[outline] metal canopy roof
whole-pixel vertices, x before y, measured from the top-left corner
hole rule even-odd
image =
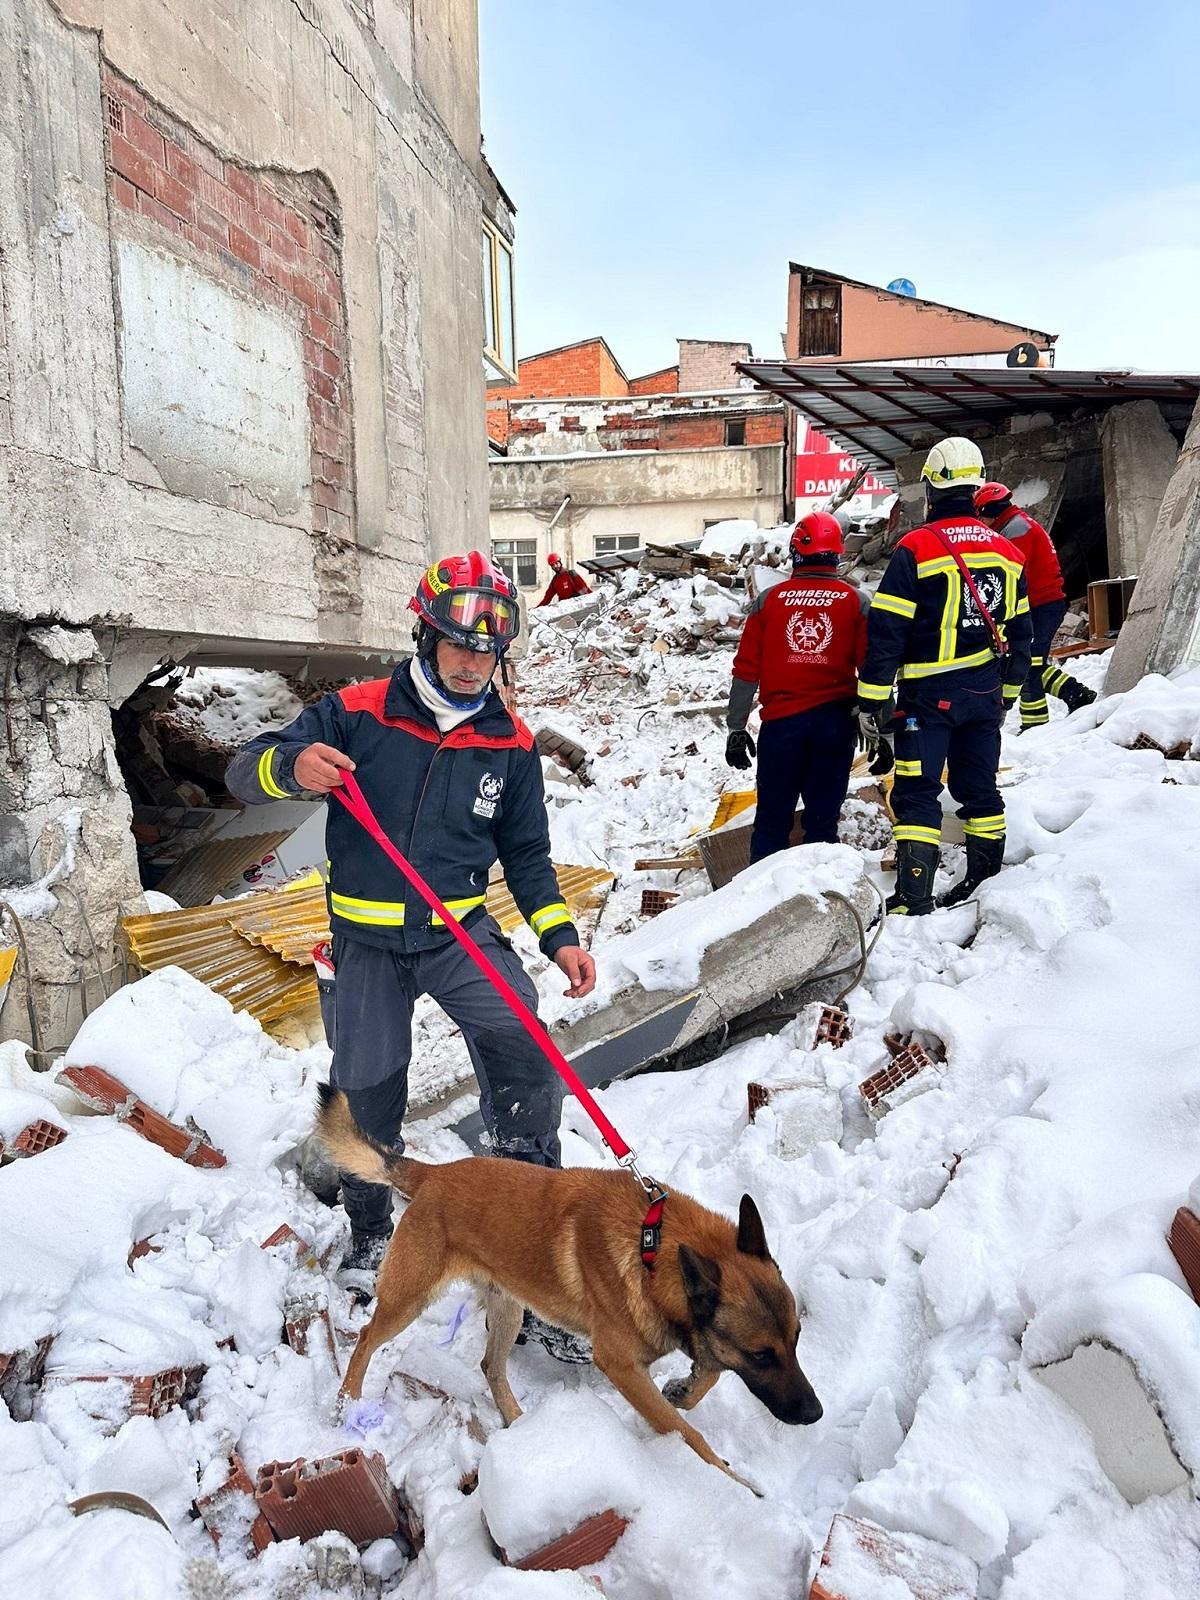
[[[798,408],[838,445],[874,469],[883,480],[894,486],[896,459],[977,424],[996,425],[1019,413],[1066,413],[1082,407],[1100,408],[1141,398],[1178,401],[1192,407],[1200,396],[1200,376],[1109,371],[1069,371],[1053,368],[970,368],[874,365],[805,365],[800,362],[740,362],[737,369]]]

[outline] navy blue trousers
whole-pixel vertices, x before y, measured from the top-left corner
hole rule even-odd
[[[802,803],[805,843],[837,843],[838,817],[848,789],[849,776],[854,757],[856,728],[851,702],[839,699],[790,716],[763,722],[759,738],[757,756],[757,809],[751,837],[750,856],[752,862],[788,848],[798,802]]]
[[[429,994],[461,1029],[480,1087],[480,1104],[493,1153],[552,1167],[560,1166],[559,1127],[564,1088],[554,1069],[489,982],[454,941],[408,955],[381,949],[334,935],[335,974],[332,1015],[322,1008],[333,1057],[330,1082],[344,1091],[357,1123],[368,1134],[394,1149],[403,1149],[401,1126],[407,1105],[413,1009],[420,994]],[[355,1233],[391,1231],[392,1189],[342,1174],[343,1202]],[[538,993],[510,944],[489,916],[471,921],[472,936],[532,1011],[537,1009]]]
[[[940,840],[942,773],[947,770],[947,784],[968,835],[990,838],[1004,837],[1004,806],[996,783],[1004,712],[998,668],[993,666],[899,683],[895,730],[895,775],[892,796],[896,840],[938,844]]]

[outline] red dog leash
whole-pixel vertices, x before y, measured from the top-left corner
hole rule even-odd
[[[342,786],[330,792],[369,834],[446,927],[507,1004],[570,1090],[584,1107],[608,1147],[620,1165],[631,1171],[653,1201],[642,1228],[642,1258],[648,1269],[653,1270],[658,1245],[663,1202],[667,1192],[637,1169],[635,1154],[603,1112],[541,1022],[470,935],[385,833],[352,773],[344,771]]]

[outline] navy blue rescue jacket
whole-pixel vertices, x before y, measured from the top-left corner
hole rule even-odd
[[[540,759],[529,728],[506,710],[494,689],[474,718],[443,735],[414,690],[406,659],[385,679],[354,685],[324,696],[286,727],[257,735],[236,756],[225,775],[228,789],[249,805],[302,794],[292,774],[297,756],[313,742],[326,743],[355,761],[355,776],[385,832],[459,920],[467,925],[482,915],[490,868],[499,860],[513,898],[547,955],[580,941],[561,894],[551,861]],[[327,810],[328,898],[333,930],[344,938],[405,953],[432,948],[451,936],[361,825],[332,797]]]

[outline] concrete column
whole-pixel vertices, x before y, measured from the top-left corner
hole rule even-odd
[[[1160,507],[1176,463],[1178,449],[1155,401],[1144,399],[1115,407],[1105,413],[1100,425],[1110,577],[1137,576],[1146,557]]]
[[[114,944],[120,917],[144,909],[130,824],[131,806],[114,754],[107,665],[91,629],[59,626],[32,627],[12,617],[0,618],[0,671],[4,685],[4,728],[0,732],[0,800],[4,805],[0,897],[17,908],[26,946],[0,1016],[0,1039],[19,1037],[31,1043],[26,996],[30,986],[44,1049],[60,1048],[70,1040],[87,1006],[95,1006],[113,985]],[[14,929],[6,917],[3,938],[9,943]]]
[[[1200,661],[1200,407],[1198,403],[1157,516],[1125,623],[1121,629],[1104,686],[1108,693],[1128,691],[1147,671],[1167,673],[1181,665]]]

